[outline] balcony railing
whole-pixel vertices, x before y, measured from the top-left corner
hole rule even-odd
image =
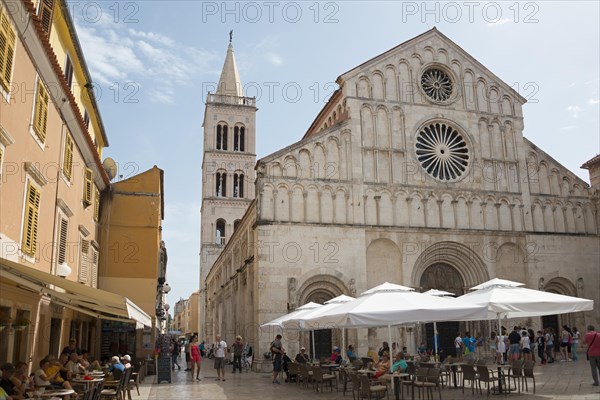
[[[207,103],[217,103],[231,105],[236,105],[254,107],[256,106],[256,97],[242,97],[230,95],[223,95],[208,93],[207,98]]]

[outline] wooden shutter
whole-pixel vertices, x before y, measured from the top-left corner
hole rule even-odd
[[[93,174],[92,170],[88,168],[86,168],[85,172],[84,183],[84,187],[83,200],[86,205],[88,205],[92,204],[92,200]]]
[[[0,84],[4,90],[8,92],[10,89],[10,83],[13,63],[13,59],[16,37],[16,35],[9,18],[7,11],[0,7]]]
[[[80,255],[79,276],[79,282],[87,283],[89,279],[89,248],[90,242],[87,240],[81,239]]]
[[[59,232],[58,255],[57,264],[64,264],[66,261],[67,248],[68,230],[68,220],[65,218],[60,218]]]
[[[38,15],[41,21],[44,30],[49,37],[52,24],[53,11],[54,5],[54,0],[40,0],[39,8],[38,11]]]
[[[98,222],[99,218],[100,197],[100,193],[97,187],[94,184],[94,213],[93,217],[94,221]]]
[[[38,86],[37,91],[34,118],[34,122],[33,126],[34,130],[41,142],[45,141],[48,112],[49,96],[43,84],[41,79],[38,79]]]
[[[73,150],[73,140],[70,134],[67,131],[65,142],[64,156],[63,165],[63,174],[70,182],[72,175]]]
[[[91,251],[91,262],[92,266],[91,271],[91,281],[92,287],[97,288],[98,280],[98,265],[99,253],[97,249],[92,246]]]
[[[23,228],[22,247],[21,248],[22,252],[31,256],[35,255],[37,244],[37,232],[39,212],[41,194],[39,190],[30,182],[28,184],[24,225]]]

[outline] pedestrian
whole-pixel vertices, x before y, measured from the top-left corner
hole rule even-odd
[[[523,355],[523,359],[526,361],[530,361],[531,359],[531,344],[528,332],[525,330],[521,331],[520,349]]]
[[[575,325],[572,329],[572,360],[574,361],[578,361],[578,358],[577,351],[580,341],[581,336],[576,326],[575,328]]]
[[[385,341],[382,343],[382,347],[378,350],[378,357],[381,358],[382,358],[384,352],[387,352],[389,356],[390,350],[389,345],[387,341]]]
[[[216,341],[214,345],[214,367],[217,371],[218,377],[215,379],[218,380],[225,381],[225,377],[224,368],[225,364],[224,360],[227,347],[227,343],[221,339],[221,335],[217,333],[216,337]]]
[[[497,338],[496,346],[497,348],[497,352],[496,356],[498,364],[504,364],[506,359],[505,355],[507,350],[506,345],[506,332],[505,328],[501,328],[501,333]]]
[[[465,358],[475,358],[475,339],[471,336],[469,331],[465,332],[465,336],[462,340]]]
[[[194,377],[194,372],[197,366],[196,375],[196,381],[202,381],[199,377],[201,368],[201,357],[200,352],[197,341],[199,339],[195,336],[194,336],[190,345],[191,372],[192,380]]]
[[[552,328],[548,327],[549,328],[546,328],[545,338],[546,346],[546,362],[549,363],[553,363],[554,361],[554,355],[553,351],[554,347],[554,337]]]
[[[460,359],[462,358],[462,357],[463,349],[462,351],[463,345],[462,339],[459,332],[458,334],[457,332],[457,336],[454,340],[455,352],[456,357]]]
[[[592,374],[593,382],[593,386],[599,386],[600,384],[598,373],[600,370],[600,333],[596,332],[595,327],[589,324],[588,331],[584,337],[584,341],[587,345],[587,350],[586,354],[590,364]]]
[[[510,346],[509,347],[509,357],[511,361],[520,359],[520,346],[521,336],[519,333],[519,327],[515,326],[513,330],[509,335],[508,338]]]
[[[570,352],[570,347],[571,337],[570,330],[567,325],[563,325],[563,329],[561,333],[560,352],[560,353],[562,357],[561,362],[571,361],[569,354]]]
[[[537,334],[536,343],[537,347],[538,355],[540,359],[540,365],[542,365],[546,364],[546,349],[545,336],[541,330],[538,330]]]
[[[242,366],[241,361],[244,348],[244,345],[242,341],[242,338],[239,334],[236,338],[235,342],[232,344],[234,360],[233,358],[233,369],[232,373],[236,373],[236,368],[238,368],[241,374],[242,370]]]
[[[279,374],[282,370],[282,365],[283,355],[285,351],[282,345],[281,340],[282,337],[279,333],[271,344],[270,348],[272,355],[273,363],[273,367],[272,384],[280,384],[277,378]]]
[[[186,368],[185,371],[191,371],[191,364],[190,347],[190,343],[193,338],[193,336],[192,336],[185,342],[184,347],[186,364]]]
[[[176,365],[178,368],[178,370],[181,370],[181,366],[178,364],[178,360],[180,353],[181,349],[178,342],[173,339],[171,339],[172,349],[172,369],[174,370]]]

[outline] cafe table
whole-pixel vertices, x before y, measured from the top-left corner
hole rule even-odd
[[[42,392],[38,392],[33,396],[36,396],[41,399],[46,398],[57,397],[61,397],[71,395],[75,393],[75,391],[71,389],[54,389],[50,390],[45,390]]]
[[[503,388],[504,372],[505,370],[509,370],[513,367],[509,364],[498,364],[494,367],[497,367],[498,373],[498,386],[493,388],[494,394],[503,394],[504,391],[509,391],[510,393],[510,382],[507,382],[508,388]],[[494,366],[490,366],[491,369]]]
[[[88,391],[93,387],[94,387],[100,382],[104,381],[104,379],[102,378],[85,379],[83,378],[72,378],[70,382],[78,385],[85,386],[85,390]]]

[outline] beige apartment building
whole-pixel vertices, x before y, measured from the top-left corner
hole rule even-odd
[[[47,353],[58,354],[71,337],[77,339],[79,347],[89,349],[94,356],[99,356],[100,319],[130,322],[134,319],[143,325],[152,326],[150,317],[126,297],[98,289],[98,271],[101,248],[98,232],[102,193],[111,185],[101,162],[102,149],[108,145],[107,137],[92,91],[92,81],[65,1],[0,0],[0,142],[0,363],[23,361],[36,365]]]
[[[197,291],[190,295],[190,297],[186,299],[180,299],[175,305],[173,320],[172,329],[189,338],[194,335],[198,334],[198,316],[199,292]]]

